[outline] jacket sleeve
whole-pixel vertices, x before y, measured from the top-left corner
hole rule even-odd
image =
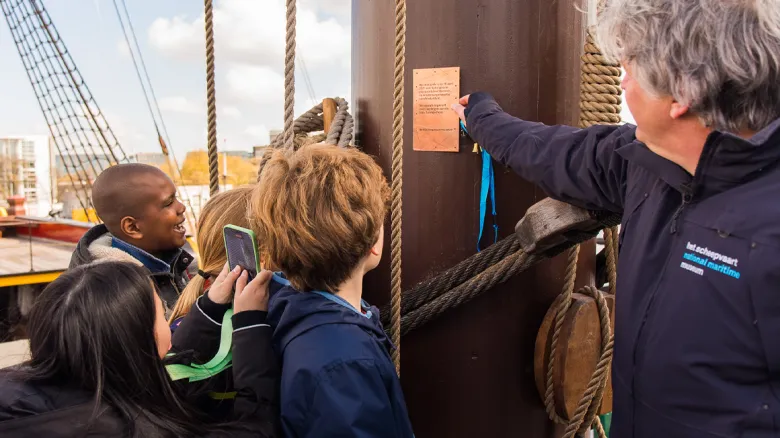
[[[279,420],[279,379],[280,375],[279,364],[271,345],[272,328],[266,323],[267,311],[245,311],[233,315],[233,375],[235,388],[237,392],[234,408],[234,420],[252,424],[252,428],[262,432],[262,436],[270,437],[278,436]]]
[[[306,395],[303,391],[293,404],[285,405],[282,412],[282,420],[286,436],[295,436],[303,438],[337,437],[348,438],[394,438],[400,436],[400,432],[394,429],[396,423],[391,401],[379,370],[373,360],[365,359],[338,363],[326,369],[314,383],[314,393]]]
[[[521,120],[506,114],[489,94],[480,92],[471,95],[466,110],[467,126],[470,136],[489,152],[494,159],[511,168],[523,178],[539,186],[552,198],[593,210],[605,210],[622,214],[625,193],[627,162],[615,152],[617,148],[635,141],[635,126],[598,125],[583,129],[566,126],[549,126],[539,123]]]
[[[203,294],[195,303],[173,334],[171,352],[176,354],[184,352],[192,352],[194,360],[198,363],[208,362],[218,351],[220,343],[222,320],[225,313],[230,307],[231,303],[223,304],[215,303],[208,298],[208,294]]]

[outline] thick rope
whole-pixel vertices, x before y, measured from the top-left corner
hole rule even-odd
[[[607,228],[604,230],[605,246],[607,261],[607,271],[609,286],[609,292],[614,295],[616,291],[617,263],[617,232],[616,228]]]
[[[215,195],[219,192],[218,154],[217,147],[216,120],[215,87],[214,37],[213,34],[213,17],[212,0],[205,0],[205,25],[206,47],[206,66],[207,96],[207,113],[208,135],[207,141],[209,168],[209,188],[211,197]]]
[[[517,236],[513,233],[482,251],[462,261],[453,267],[434,277],[420,283],[403,293],[403,298],[401,313],[405,315],[415,310],[489,268],[520,249],[520,243]]]
[[[581,74],[580,117],[579,126],[583,128],[601,123],[614,124],[620,123],[621,101],[622,91],[620,87],[620,81],[621,73],[619,64],[609,62],[602,54],[600,50],[596,45],[590,28],[587,33],[582,60]]]
[[[401,283],[402,223],[403,153],[404,97],[405,89],[404,85],[406,29],[406,0],[396,0],[395,17],[395,43],[393,121],[393,140],[392,159],[391,228],[391,306],[392,316],[391,323],[392,331],[391,338],[396,347],[392,355],[397,372],[400,376],[401,308],[402,287]]]
[[[566,424],[567,421],[559,416],[556,410],[554,394],[554,360],[560,333],[566,314],[571,306],[576,276],[576,271],[580,246],[576,245],[569,252],[563,290],[563,298],[559,301],[555,311],[555,323],[553,331],[549,361],[546,378],[544,404],[549,417],[555,422],[561,424]]]
[[[601,329],[601,348],[599,360],[593,373],[590,381],[580,401],[573,417],[568,423],[563,438],[569,438],[583,434],[590,428],[595,428],[599,434],[601,438],[606,438],[603,428],[598,417],[598,411],[600,407],[610,368],[613,352],[613,336],[611,331],[609,310],[602,292],[591,286],[586,286],[578,292],[583,294],[588,295],[596,301]]]
[[[545,407],[549,416],[554,422],[567,425],[563,438],[569,438],[582,434],[591,428],[595,428],[600,437],[604,438],[603,428],[598,417],[598,412],[601,404],[611,362],[613,346],[613,339],[611,331],[609,309],[601,291],[591,286],[584,287],[579,292],[590,296],[596,301],[601,329],[602,346],[598,363],[595,370],[572,418],[567,420],[559,416],[556,410],[553,384],[556,352],[563,323],[572,303],[579,249],[579,245],[571,249],[569,253],[563,291],[563,297],[558,303],[555,310],[555,319],[545,385]]]
[[[354,137],[354,122],[349,110],[348,102],[344,98],[336,97],[337,110],[324,143],[346,147],[350,146]],[[322,104],[320,103],[298,117],[293,124],[293,130],[295,137],[304,134],[321,131],[324,129],[324,125]],[[286,146],[286,138],[283,136],[277,136],[271,144],[270,148],[278,148]],[[300,145],[296,144],[296,148]]]
[[[354,138],[354,120],[349,111],[348,101],[336,96],[337,110],[329,132],[325,135],[321,134],[312,136],[308,134],[324,130],[322,104],[318,104],[298,117],[294,122],[293,127],[295,135],[293,148],[296,150],[304,145],[322,142],[343,147],[352,147],[352,142]],[[258,182],[262,170],[271,156],[273,150],[285,147],[285,140],[284,135],[279,135],[272,141],[261,159],[258,171]]]
[[[527,254],[523,251],[519,250],[458,286],[403,316],[401,333],[404,335],[420,327],[441,314],[446,310],[454,308],[477,297],[486,291],[504,282],[538,262],[547,257]]]
[[[284,123],[283,139],[286,148],[293,149],[295,136],[293,127],[294,113],[295,79],[294,75],[295,71],[296,28],[296,0],[287,0],[286,7],[286,37],[285,60],[285,68]]]
[[[587,232],[573,234],[568,234],[566,242],[544,253],[527,254],[521,249],[505,257],[501,260],[457,286],[447,291],[426,291],[427,296],[436,297],[421,305],[417,309],[403,314],[401,335],[405,335],[429,322],[448,310],[459,306],[475,298],[488,290],[522,272],[539,262],[553,257],[580,243],[592,239],[596,233]],[[597,219],[605,225],[609,226],[619,221],[619,216],[611,215]],[[413,289],[404,293],[404,301],[414,298],[420,291]],[[444,283],[435,277],[427,283],[440,286]],[[469,259],[475,259],[476,254]]]

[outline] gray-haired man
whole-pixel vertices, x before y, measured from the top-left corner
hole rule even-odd
[[[598,35],[602,50],[625,65],[624,95],[637,125],[599,126],[583,129],[527,122],[508,116],[486,92],[464,97],[454,108],[467,123],[470,135],[493,156],[558,199],[588,208],[622,213],[613,370],[614,410],[612,437],[621,438],[780,437],[780,0],[610,0],[599,17]]]

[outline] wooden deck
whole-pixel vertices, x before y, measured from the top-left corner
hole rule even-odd
[[[63,271],[67,268],[72,254],[75,249],[76,245],[72,243],[62,242],[47,239],[20,237],[5,237],[0,239],[0,277],[31,274],[36,273]],[[32,258],[29,256],[32,251]]]

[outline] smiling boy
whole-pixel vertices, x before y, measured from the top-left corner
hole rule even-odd
[[[175,185],[168,176],[155,166],[133,163],[113,166],[102,172],[93,184],[92,197],[96,212],[103,223],[92,228],[80,240],[70,262],[70,268],[98,260],[127,261],[144,266],[149,270],[167,310],[172,309],[187,281],[186,269],[195,257],[181,248],[186,244],[184,223],[186,207],[177,199]]]

